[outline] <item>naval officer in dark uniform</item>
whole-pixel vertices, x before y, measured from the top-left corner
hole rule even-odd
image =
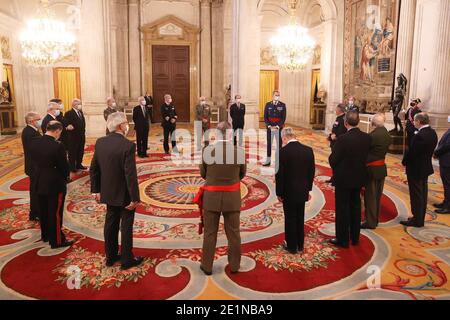
[[[161,108],[162,125],[164,132],[164,150],[166,154],[169,154],[169,137],[172,142],[172,148],[173,152],[177,152],[176,147],[176,139],[174,133],[176,129],[176,125],[178,117],[177,115],[175,106],[173,104],[172,96],[168,94],[164,96],[165,101]]]
[[[267,127],[267,157],[266,161],[262,166],[270,166],[271,162],[272,150],[272,141],[276,135],[277,141],[278,152],[282,147],[281,136],[281,132],[284,127],[286,119],[287,113],[286,105],[280,101],[280,92],[276,90],[273,94],[273,101],[267,103],[265,107],[264,117],[265,123]]]

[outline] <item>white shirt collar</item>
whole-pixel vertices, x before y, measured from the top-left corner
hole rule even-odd
[[[32,128],[36,131],[38,131],[38,129],[32,125],[30,124],[26,125]]]
[[[56,120],[56,118],[53,114],[49,113],[48,113],[52,118]]]
[[[292,140],[288,141],[288,144],[292,142],[298,142],[298,140],[296,139],[290,139]]]
[[[421,127],[418,131],[422,130],[422,129],[430,127],[430,125],[425,125]]]

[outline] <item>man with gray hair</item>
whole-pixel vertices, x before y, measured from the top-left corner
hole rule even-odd
[[[298,141],[292,128],[286,128],[281,132],[283,147],[280,152],[279,167],[276,177],[276,191],[279,201],[283,203],[284,214],[285,218],[285,240],[284,249],[290,253],[295,255],[298,251],[302,252],[304,248],[304,233],[305,205],[309,198],[309,193],[312,189],[315,175],[315,163],[314,154],[312,148],[302,144]]]
[[[54,102],[50,102],[47,107],[47,115],[43,118],[42,123],[42,133],[45,134],[47,129],[48,124],[52,121],[58,121],[57,119],[61,114],[60,106],[58,103]]]
[[[204,224],[204,236],[201,269],[206,275],[211,275],[216,248],[217,239],[217,235],[219,228],[220,216],[224,215],[224,226],[229,245],[228,252],[228,259],[231,273],[237,273],[240,267],[241,257],[240,219],[241,203],[240,181],[245,177],[246,173],[245,155],[243,149],[235,147],[232,140],[233,134],[229,122],[223,122],[218,125],[217,130],[222,137],[222,139],[216,141],[216,143],[205,148],[203,152],[203,160],[200,166],[200,174],[206,181],[205,186],[201,187],[199,192],[193,202],[199,205],[202,220],[200,233],[202,233]],[[207,159],[209,155],[212,159]]]
[[[365,207],[365,221],[361,226],[362,229],[374,229],[378,226],[379,220],[381,197],[383,193],[385,178],[387,175],[387,169],[385,160],[388,149],[392,142],[392,139],[388,131],[385,127],[385,118],[384,114],[376,114],[372,119],[372,126],[374,129],[370,134],[372,139],[369,153],[367,161],[368,173],[368,180],[365,187],[364,199]]]
[[[140,158],[148,158],[147,152],[148,148],[148,139],[150,128],[151,116],[150,118],[151,111],[147,105],[145,97],[142,96],[138,98],[139,105],[133,109],[133,117],[134,127],[136,134],[137,149],[137,153]]]
[[[175,135],[176,125],[178,117],[175,106],[174,107],[172,98],[170,94],[166,94],[164,97],[164,102],[161,107],[162,126],[164,133],[164,141],[163,145],[165,153],[169,155],[169,140],[171,141],[172,147],[172,152],[177,152],[176,147],[176,139]]]
[[[35,221],[39,220],[39,200],[38,196],[33,187],[34,185],[34,174],[33,161],[31,155],[31,148],[32,144],[37,138],[41,137],[39,130],[42,124],[41,117],[38,113],[34,112],[30,112],[26,114],[25,119],[27,126],[23,129],[21,137],[24,154],[25,162],[25,174],[29,177],[30,181],[30,188],[29,192],[30,198],[30,212],[29,217],[30,221]]]
[[[137,146],[126,138],[129,131],[129,126],[126,115],[120,111],[109,115],[107,122],[108,129],[111,133],[97,141],[90,170],[91,186],[91,191],[98,202],[107,205],[107,211],[104,230],[106,261],[107,267],[112,267],[116,262],[121,261],[121,269],[126,270],[141,264],[145,260],[141,257],[135,258],[132,251],[133,247],[133,227],[136,208],[140,201],[135,154]],[[120,228],[121,234],[121,252],[119,256],[118,234]]]
[[[79,170],[86,170],[87,168],[83,166],[82,162],[83,162],[84,153],[86,137],[86,123],[84,115],[82,108],[82,101],[79,99],[74,99],[72,102],[72,109],[66,113],[64,117],[67,125],[71,126],[73,129],[68,131],[67,143],[68,147],[68,153],[70,169],[72,173],[76,173]]]
[[[436,133],[430,126],[429,117],[427,113],[422,112],[414,115],[414,125],[418,132],[412,137],[410,146],[404,156],[402,163],[406,168],[406,172],[409,189],[411,205],[411,209],[413,217],[400,223],[403,225],[413,227],[424,227],[427,208],[428,192],[428,177],[434,173],[432,158],[438,142],[438,138]]]

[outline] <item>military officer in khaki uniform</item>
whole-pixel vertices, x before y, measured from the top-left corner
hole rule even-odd
[[[200,97],[199,99],[199,103],[196,107],[196,121],[198,121],[202,123],[202,135],[204,136],[205,146],[209,145],[209,136],[206,132],[210,129],[211,121],[211,106],[207,104],[206,98],[204,97]],[[197,145],[200,146],[201,144],[201,138],[199,134],[198,136],[200,137],[198,142],[197,140]]]
[[[241,257],[240,219],[241,203],[240,181],[246,176],[245,151],[241,148],[235,147],[232,140],[233,134],[229,122],[222,122],[217,126],[218,132],[222,133],[223,139],[218,139],[215,144],[204,149],[203,154],[203,162],[200,166],[200,172],[202,177],[206,180],[206,184],[201,189],[197,197],[199,205],[203,212],[204,235],[203,252],[201,267],[202,271],[207,275],[211,275],[216,247],[219,224],[221,213],[224,217],[224,226],[228,242],[228,259],[231,273],[237,273],[240,267]],[[226,156],[234,152],[234,157]],[[215,158],[217,154],[220,159]]]

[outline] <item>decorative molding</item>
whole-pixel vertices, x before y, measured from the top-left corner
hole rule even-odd
[[[169,23],[159,28],[159,34],[162,36],[183,36],[183,29],[176,25],[172,23]]]
[[[0,36],[0,42],[2,58],[6,60],[11,60],[12,58],[10,42],[10,38],[6,36]]]
[[[265,48],[261,48],[261,65],[264,66],[278,66],[277,60],[272,51],[270,47],[263,47]]]

